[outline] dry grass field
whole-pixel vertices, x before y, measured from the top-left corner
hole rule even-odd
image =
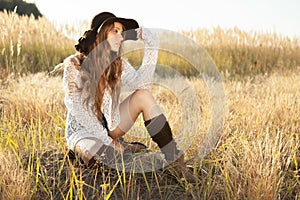
[[[73,43],[48,27],[41,28],[42,23],[45,27],[48,22],[44,19],[36,20],[26,17],[19,17],[13,14],[1,13],[1,30],[3,35],[0,47],[2,48],[0,84],[0,199],[150,199],[300,199],[300,173],[299,169],[300,153],[300,94],[299,41],[267,35],[248,34],[233,29],[234,34],[240,34],[238,38],[247,38],[235,43],[234,40],[226,40],[223,33],[229,33],[218,29],[210,36],[205,32],[186,33],[199,42],[206,41],[211,43],[203,44],[218,66],[222,75],[226,98],[225,117],[222,130],[215,147],[202,159],[198,159],[203,140],[212,122],[211,99],[205,80],[199,78],[187,78],[186,82],[191,86],[196,97],[198,108],[199,122],[190,146],[186,151],[188,163],[199,180],[198,184],[194,186],[185,183],[167,174],[163,170],[141,173],[128,172],[107,168],[87,169],[80,161],[69,156],[64,138],[66,109],[63,103],[62,79],[60,75],[51,76],[47,73],[66,56],[71,53]],[[187,135],[178,132],[178,130],[186,131],[188,127],[181,129],[183,121],[181,115],[183,108],[178,99],[169,89],[156,84],[149,87],[164,110],[175,133],[175,139],[181,139]],[[139,140],[155,151],[156,147],[147,136],[138,138],[137,135],[146,135],[140,118],[124,139],[129,140]],[[172,81],[174,87],[180,87],[180,82],[175,77]],[[42,37],[31,37],[38,28]],[[9,26],[12,20],[19,22],[17,26]],[[161,57],[160,63],[168,59]],[[28,57],[39,57],[34,59]]]

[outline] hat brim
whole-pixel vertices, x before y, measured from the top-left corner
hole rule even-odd
[[[117,22],[121,23],[124,27],[126,32],[124,40],[137,40],[137,33],[133,30],[139,28],[139,25],[136,20],[132,19],[122,18],[116,17],[112,17],[110,18],[109,18],[103,22],[99,29],[99,33],[104,25],[112,23]]]

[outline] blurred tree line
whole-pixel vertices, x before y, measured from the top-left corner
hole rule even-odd
[[[5,10],[9,11],[13,11],[17,5],[17,8],[16,13],[20,15],[25,15],[29,16],[32,14],[37,20],[37,18],[42,16],[42,15],[34,3],[28,3],[22,0],[0,0],[0,11],[4,11]]]

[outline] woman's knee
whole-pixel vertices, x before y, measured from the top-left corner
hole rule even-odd
[[[153,102],[154,104],[155,100],[153,94],[147,89],[137,89],[133,94],[133,98],[137,100],[139,101],[137,102]]]
[[[162,109],[157,103],[152,93],[147,89],[140,89],[136,91],[134,96],[136,104],[140,105],[140,109],[143,114],[144,120],[147,120],[157,116],[163,113]]]

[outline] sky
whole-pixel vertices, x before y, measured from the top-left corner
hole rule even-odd
[[[183,30],[194,30],[198,28],[204,28],[211,29],[215,27],[220,27],[225,29],[230,28],[237,27],[242,30],[249,31],[256,31],[262,33],[276,33],[283,36],[294,37],[300,38],[300,0],[205,0],[150,0],[148,1],[128,0],[42,0],[28,0],[26,1],[35,3],[42,14],[52,22],[56,24],[65,23],[74,24],[84,20],[90,21],[98,12],[107,11],[114,13],[117,17],[133,18],[137,20],[141,26],[152,28],[157,28],[166,29],[174,31]]]

